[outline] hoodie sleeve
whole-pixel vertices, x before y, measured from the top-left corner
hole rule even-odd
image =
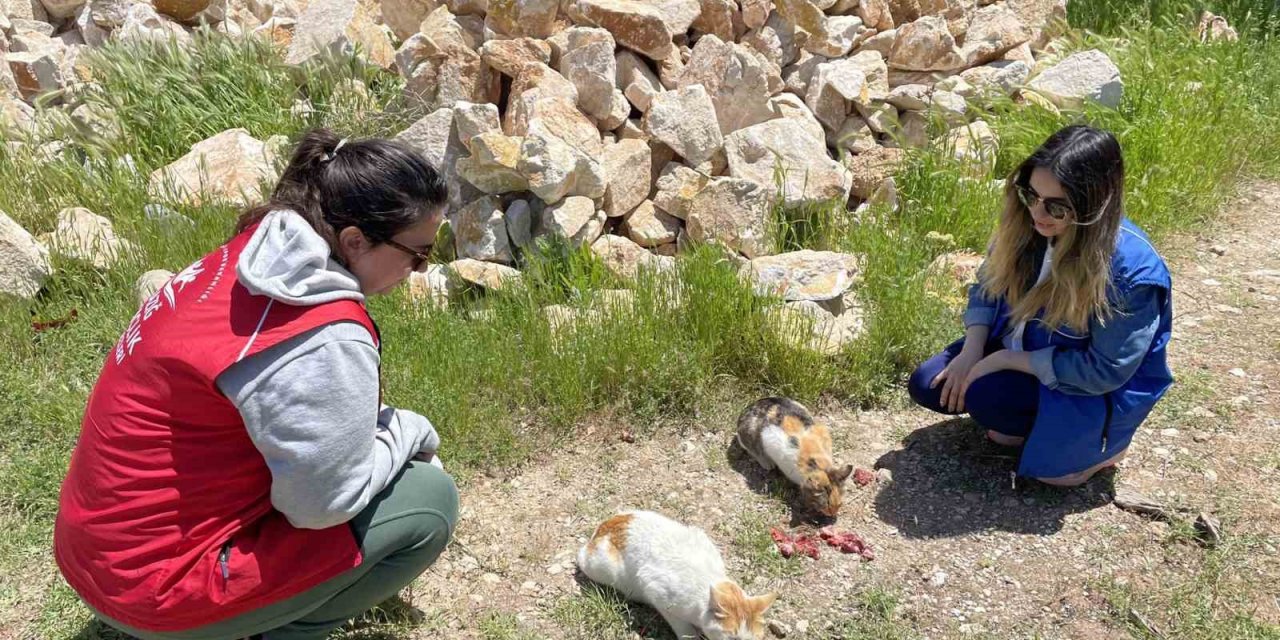
[[[295,527],[319,529],[349,521],[386,487],[408,460],[420,451],[437,449],[440,441],[429,421],[420,415],[379,404],[378,353],[367,331],[357,324],[344,322],[323,326],[289,340],[232,366],[216,380],[220,389],[239,410],[253,443],[264,457],[272,476],[271,501]]]

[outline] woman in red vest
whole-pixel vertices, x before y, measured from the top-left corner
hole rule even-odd
[[[448,197],[445,183],[420,155],[400,144],[384,140],[347,141],[321,129],[302,138],[269,203],[243,214],[233,239],[180,272],[144,303],[110,353],[89,400],[63,489],[54,534],[56,559],[65,579],[104,622],[142,639],[228,640],[256,635],[269,640],[323,638],[332,630],[393,595],[423,572],[443,550],[453,530],[458,510],[457,490],[435,455],[440,440],[427,418],[380,404],[378,331],[364,307],[365,296],[386,293],[425,265]]]

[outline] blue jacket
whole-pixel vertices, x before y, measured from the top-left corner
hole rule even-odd
[[[1037,319],[1027,322],[1023,347],[1031,354],[1032,368],[1041,383],[1037,419],[1023,449],[1017,475],[1031,477],[1056,477],[1081,471],[1111,457],[1128,446],[1138,426],[1174,381],[1165,356],[1172,325],[1171,277],[1167,267],[1144,232],[1126,218],[1121,225],[1112,262],[1111,302],[1117,311],[1103,324],[1094,319],[1083,335],[1064,327],[1049,327]],[[979,284],[970,288],[969,306],[965,314],[965,326],[989,325],[991,339],[997,341],[1014,328],[1005,299],[986,299]]]

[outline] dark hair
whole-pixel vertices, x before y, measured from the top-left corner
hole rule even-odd
[[[1031,174],[1037,168],[1047,168],[1063,187],[1074,210],[1079,218],[1077,224],[1107,223],[1103,218],[1113,218],[1117,226],[1122,213],[1121,205],[1124,181],[1124,166],[1120,143],[1110,132],[1085,125],[1072,125],[1063,128],[1048,137],[1042,145],[1017,168],[1015,180],[1017,186],[1028,186]]]
[[[353,225],[374,243],[384,242],[447,202],[447,185],[440,174],[418,153],[403,143],[385,139],[345,140],[326,128],[309,130],[301,139],[268,202],[244,212],[236,225],[237,234],[258,222],[273,210],[290,209],[301,215],[325,239],[336,255],[338,232]]]
[[[1120,144],[1110,132],[1075,124],[1055,132],[1010,175],[1005,188],[1005,205],[985,268],[983,287],[989,297],[1005,297],[1011,308],[1011,317],[1027,321],[1043,311],[1042,321],[1051,326],[1065,325],[1083,331],[1093,318],[1104,322],[1113,311],[1108,297],[1110,290],[1110,265],[1123,215],[1124,168]],[[1028,186],[1032,173],[1040,167],[1050,172],[1060,183],[1074,212],[1072,223],[1056,240],[1050,278],[1038,285],[1034,258],[1048,241],[1034,231],[1029,211],[1016,194],[1018,188]]]

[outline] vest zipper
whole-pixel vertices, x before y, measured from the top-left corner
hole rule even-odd
[[[221,575],[224,581],[224,583],[229,580],[229,568],[228,563],[231,549],[232,541],[228,540],[222,547],[219,554],[218,559]]]
[[[1104,394],[1105,410],[1105,418],[1102,431],[1101,444],[1101,452],[1106,453],[1108,446],[1108,441],[1109,431],[1113,416],[1113,405],[1111,397],[1111,393]]]

